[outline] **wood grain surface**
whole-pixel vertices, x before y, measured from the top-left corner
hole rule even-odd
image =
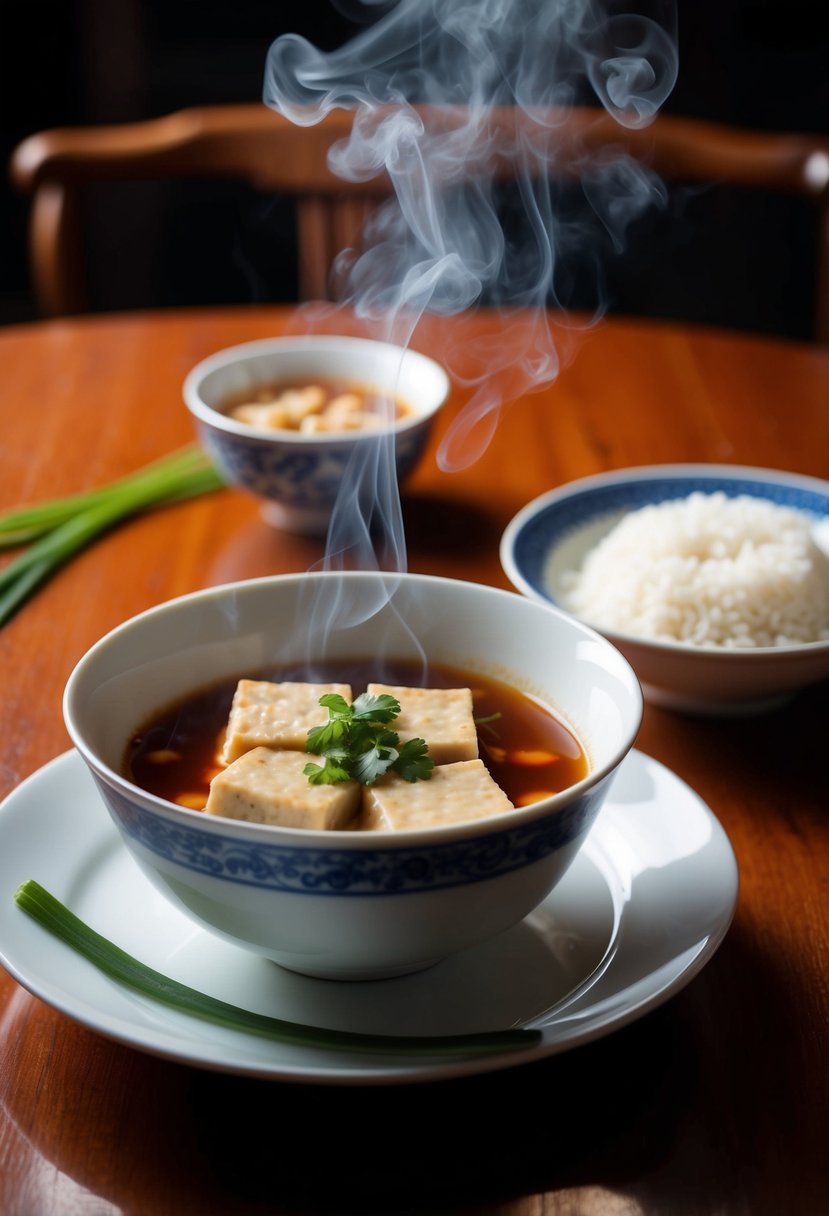
[[[737,915],[724,944],[703,972],[661,1009],[600,1041],[540,1063],[488,1077],[395,1088],[309,1088],[224,1076],[151,1057],[106,1040],[41,1003],[0,971],[0,1211],[5,1216],[188,1216],[259,1216],[263,1213],[491,1213],[498,1216],[779,1216],[818,1216],[829,1211],[825,1158],[829,1071],[829,782],[826,769],[829,687],[822,683],[765,716],[713,722],[648,708],[637,745],[682,776],[710,805],[731,838],[742,876]],[[829,350],[782,341],[622,319],[561,334],[563,370],[547,388],[531,393],[509,354],[527,340],[528,321],[485,314],[421,323],[412,344],[448,362],[456,387],[426,458],[402,494],[409,569],[509,586],[498,561],[498,538],[516,509],[543,490],[584,475],[625,466],[680,461],[725,462],[779,468],[829,479]],[[199,358],[236,342],[314,327],[358,332],[356,320],[266,308],[57,320],[0,331],[3,377],[0,509],[100,485],[194,438],[180,383]],[[63,685],[77,660],[107,630],[148,606],[201,587],[260,574],[306,570],[321,558],[322,543],[270,529],[252,498],[229,489],[131,521],[97,542],[54,577],[0,633],[0,797],[70,744],[60,715]],[[441,470],[434,459],[452,421],[474,394],[469,382],[490,355],[506,399],[491,446],[465,467]]]

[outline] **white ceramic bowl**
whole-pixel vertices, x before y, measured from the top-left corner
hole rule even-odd
[[[350,493],[358,478],[358,468],[371,466],[371,452],[382,444],[391,444],[399,481],[403,481],[421,457],[436,414],[448,396],[449,380],[443,368],[427,356],[394,345],[363,338],[314,335],[257,340],[220,351],[196,365],[184,381],[183,398],[195,421],[201,442],[225,479],[264,500],[264,516],[277,526],[297,532],[320,533],[326,530],[338,493]],[[280,382],[313,382],[318,378],[331,378],[378,389],[404,401],[410,412],[385,435],[363,432],[307,435],[296,432],[256,428],[228,417],[223,411],[229,399],[249,389]]]
[[[565,580],[568,573],[578,568],[589,550],[628,512],[657,502],[684,498],[692,492],[746,494],[803,511],[813,518],[817,542],[829,553],[829,484],[814,478],[752,467],[677,464],[636,468],[592,476],[569,483],[530,502],[510,523],[501,540],[501,564],[513,585],[533,600],[563,607],[566,598]],[[641,682],[646,699],[657,705],[687,713],[723,715],[756,712],[776,706],[801,688],[829,677],[829,642],[745,649],[713,649],[663,641],[650,641],[594,625],[628,657]]]
[[[449,579],[357,572],[277,576],[214,588],[163,604],[118,627],[89,650],[71,675],[64,697],[64,721],[133,857],[160,891],[210,930],[299,972],[330,978],[378,978],[421,968],[516,924],[546,897],[581,847],[619,765],[635,740],[642,712],[641,689],[627,662],[607,641],[563,614],[510,592]],[[123,776],[124,751],[132,733],[157,711],[214,682],[292,660],[375,656],[380,652],[399,658],[420,657],[498,676],[551,703],[576,732],[589,756],[590,775],[564,792],[512,813],[449,827],[403,832],[330,832],[274,827],[206,816],[146,793]]]

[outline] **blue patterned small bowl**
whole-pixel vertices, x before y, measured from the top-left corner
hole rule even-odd
[[[829,556],[829,482],[780,471],[749,467],[694,464],[635,467],[591,476],[558,487],[527,504],[507,526],[500,545],[501,565],[513,585],[530,599],[564,608],[566,601],[566,580],[588,553],[627,512],[669,500],[684,499],[693,492],[746,495],[802,511],[814,521],[814,537]],[[726,715],[758,712],[779,706],[801,688],[829,677],[829,642],[818,641],[794,645],[742,649],[708,648],[636,637],[589,622],[628,657],[642,684],[646,700],[666,708],[699,715]]]
[[[376,978],[414,971],[500,932],[528,915],[557,883],[582,845],[640,725],[642,706],[640,687],[625,659],[606,640],[559,612],[510,592],[444,578],[352,572],[276,576],[209,589],[161,605],[116,628],[89,651],[70,676],[64,699],[65,722],[130,853],[161,893],[207,928],[294,971],[329,978]],[[167,802],[138,788],[123,775],[127,741],[155,712],[216,681],[299,659],[376,656],[380,644],[391,657],[428,660],[497,675],[550,702],[581,739],[591,763],[588,776],[567,790],[520,810],[450,826],[393,832],[321,831],[277,827],[214,817]]]
[[[363,475],[389,452],[396,465],[398,480],[402,482],[413,470],[425,448],[435,416],[449,393],[449,379],[443,368],[425,355],[387,343],[355,337],[307,335],[254,341],[223,350],[202,361],[188,374],[183,387],[184,400],[195,420],[201,442],[225,479],[263,500],[263,512],[268,521],[289,531],[317,534],[326,532],[336,503],[347,505]],[[352,432],[308,435],[290,431],[260,429],[234,420],[222,412],[229,400],[248,390],[278,382],[313,383],[322,377],[378,389],[404,401],[410,413],[385,433]]]

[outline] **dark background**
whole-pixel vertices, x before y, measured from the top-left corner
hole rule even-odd
[[[341,44],[359,28],[354,0],[344,14],[329,0],[308,0],[290,7],[267,0],[85,0],[66,3],[6,0],[0,19],[0,146],[5,164],[15,144],[29,133],[50,126],[104,123],[156,116],[187,105],[259,100],[267,48],[282,32],[297,32],[325,50]],[[610,310],[661,315],[798,337],[810,337],[816,224],[810,207],[800,200],[768,198],[714,187],[673,193],[666,211],[651,213],[635,227],[626,256],[606,263]],[[210,189],[197,182],[174,185],[108,186],[96,201],[94,306],[108,308],[292,300],[295,293],[291,216],[288,206],[231,183]],[[749,127],[829,133],[829,3],[817,0],[678,0],[680,77],[665,110]],[[0,323],[22,322],[37,315],[29,291],[25,244],[26,202],[0,183]],[[128,230],[108,219],[125,208],[132,217]]]

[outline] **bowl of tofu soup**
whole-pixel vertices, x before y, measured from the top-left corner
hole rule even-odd
[[[307,335],[253,341],[217,352],[195,366],[184,381],[183,394],[201,442],[225,479],[262,500],[264,517],[278,528],[315,535],[325,532],[339,495],[348,493],[375,464],[394,468],[401,483],[413,470],[424,452],[436,414],[448,396],[449,378],[439,363],[420,353],[385,342],[346,336]]]
[[[507,929],[531,913],[561,878],[586,839],[619,766],[633,745],[643,712],[640,685],[624,656],[597,633],[558,610],[504,590],[441,577],[371,572],[321,573],[267,577],[213,588],[161,604],[114,629],[81,658],[64,691],[64,720],[128,852],[164,897],[208,930],[297,972],[332,979],[374,979],[417,971]]]

